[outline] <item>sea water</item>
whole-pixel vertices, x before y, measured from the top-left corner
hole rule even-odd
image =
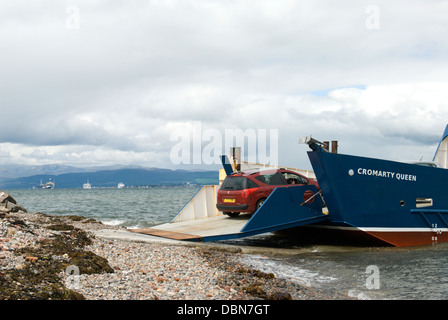
[[[272,234],[265,234],[242,239],[225,241],[230,244],[274,248],[282,248],[283,254],[271,255],[245,255],[243,259],[247,264],[265,272],[271,272],[280,278],[285,278],[306,286],[338,291],[357,299],[448,299],[448,244],[440,244],[428,246],[408,248],[374,247],[358,247],[308,244],[298,243],[291,239]],[[150,188],[96,188],[87,190],[81,189],[27,190],[7,190],[17,201],[21,205],[31,212],[40,212],[57,215],[79,215],[98,220],[106,224],[135,228],[150,227],[159,224],[169,222],[197,191],[200,187],[154,187]]]
[[[372,299],[379,300],[439,300],[448,298],[448,271],[446,267],[448,260],[448,244],[438,244],[438,245],[416,248],[366,248],[344,248],[337,246],[316,246],[305,252],[290,256],[268,257],[261,255],[249,255],[244,258],[245,262],[261,271],[274,273],[277,277],[289,279],[303,285],[336,291],[357,299],[368,300]]]
[[[106,224],[131,228],[143,228],[169,222],[197,191],[199,187],[150,187],[146,188],[121,188],[63,189],[7,190],[19,204],[31,212],[40,212],[57,215],[78,215],[98,220]]]

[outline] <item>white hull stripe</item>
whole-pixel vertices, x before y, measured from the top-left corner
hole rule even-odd
[[[360,227],[338,226],[315,225],[314,225],[308,226],[309,227],[329,229],[332,229],[348,231],[353,231],[376,232],[447,232],[448,228],[436,228],[438,227],[430,228],[404,228],[396,227],[398,228],[392,227]]]
[[[435,232],[437,231],[444,232],[448,231],[448,228],[436,228],[438,227],[430,228],[389,228],[371,227],[368,227],[364,228],[357,228],[360,230],[367,232]]]

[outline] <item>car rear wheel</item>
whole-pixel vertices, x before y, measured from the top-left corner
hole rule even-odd
[[[267,198],[262,198],[258,200],[255,207],[255,211],[257,211],[262,205],[266,199]]]
[[[241,213],[239,212],[225,212],[223,213],[231,217],[236,217]]]

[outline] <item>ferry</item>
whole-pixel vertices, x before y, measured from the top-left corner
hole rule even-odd
[[[448,180],[448,127],[447,125],[438,146],[432,162],[409,163],[333,153],[328,152],[319,141],[309,137],[304,138],[303,142],[308,144],[312,150],[307,153],[319,184],[321,193],[328,211],[329,220],[303,228],[314,234],[320,234],[334,238],[347,236],[355,240],[375,241],[394,246],[413,246],[444,242],[448,242],[448,194],[444,186]]]
[[[236,217],[230,217],[219,212],[216,207],[216,196],[219,185],[203,186],[178,213],[170,222],[150,228],[130,230],[134,232],[187,241],[216,241],[240,238],[271,232],[292,234],[309,242],[320,241],[333,244],[346,243],[361,245],[381,245],[402,247],[427,245],[448,242],[448,194],[444,186],[448,180],[448,127],[447,125],[438,146],[433,160],[428,162],[403,162],[341,154],[329,151],[327,145],[309,136],[302,139],[302,143],[307,143],[312,150],[307,153],[319,186],[312,185],[276,187],[254,214],[246,214]],[[221,158],[226,175],[232,174],[233,169],[230,159],[224,154]]]

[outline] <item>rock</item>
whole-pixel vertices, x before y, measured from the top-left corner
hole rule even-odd
[[[267,297],[268,300],[292,300],[292,298],[291,294],[282,292],[277,292],[272,294]]]
[[[13,202],[11,203],[16,204],[16,200],[11,196],[7,193],[3,191],[0,191],[0,203]]]
[[[15,269],[20,270],[24,269],[26,266],[24,265],[25,264],[20,263],[16,264]]]
[[[36,263],[38,259],[38,257],[27,256],[29,257],[25,257],[25,261],[30,261],[32,263]]]
[[[5,214],[10,213],[11,211],[11,209],[9,209],[3,206],[0,206],[0,213]]]
[[[7,211],[9,208],[10,212],[16,212],[20,211],[27,212],[27,210],[23,207],[15,203],[11,202],[7,202],[5,203]]]
[[[20,211],[27,212],[27,210],[23,207],[17,204],[16,200],[10,195],[4,191],[0,191],[0,204],[2,204],[0,207],[0,212],[5,213],[16,212]]]

